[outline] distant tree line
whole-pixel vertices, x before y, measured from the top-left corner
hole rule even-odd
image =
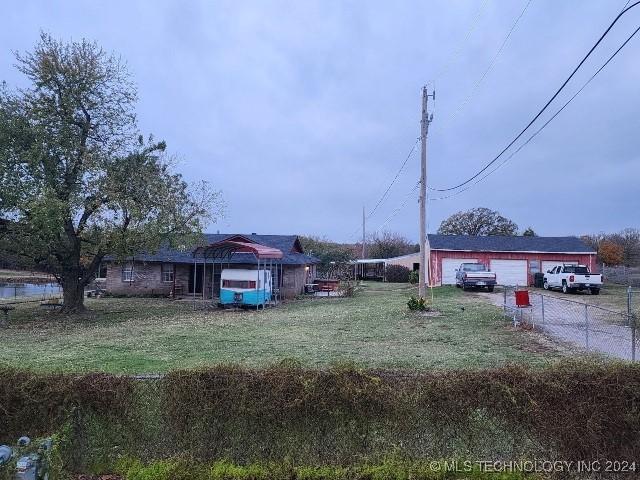
[[[640,266],[640,229],[636,228],[626,228],[616,233],[602,233],[582,236],[581,238],[598,253],[598,261],[611,266],[621,265],[630,266]]]

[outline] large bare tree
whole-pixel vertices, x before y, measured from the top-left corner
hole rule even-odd
[[[70,313],[83,310],[84,287],[94,278],[97,267],[107,254],[122,258],[144,250],[154,250],[164,243],[180,241],[199,232],[204,220],[219,215],[218,194],[210,191],[204,184],[191,188],[173,168],[165,153],[166,143],[142,138],[137,128],[135,110],[137,92],[124,63],[117,57],[104,51],[95,43],[87,41],[64,43],[43,33],[33,52],[17,55],[17,67],[31,84],[28,88],[10,91],[5,85],[0,92],[0,213],[8,222],[2,223],[2,248],[13,252],[55,275],[63,288],[64,310]]]

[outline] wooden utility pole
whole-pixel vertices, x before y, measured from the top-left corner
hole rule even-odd
[[[427,178],[427,142],[428,128],[429,124],[432,120],[433,116],[428,114],[427,104],[429,95],[425,85],[422,90],[421,140],[421,166],[420,189],[420,198],[419,203],[420,207],[419,218],[420,265],[419,274],[419,297],[426,297],[426,287],[429,280],[428,262],[430,253],[429,252],[426,228],[426,200]],[[430,96],[435,100],[435,90]]]
[[[365,225],[365,208],[363,205],[362,216],[362,259],[366,258],[366,246]]]

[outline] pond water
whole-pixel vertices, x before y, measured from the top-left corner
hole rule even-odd
[[[61,292],[60,286],[56,283],[41,284],[23,283],[0,283],[0,298],[24,297],[27,296],[47,296],[56,295]]]

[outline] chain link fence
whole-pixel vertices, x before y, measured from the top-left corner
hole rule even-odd
[[[615,267],[602,265],[601,270],[603,275],[608,282],[624,285],[629,285],[635,288],[640,287],[640,267],[614,266]]]
[[[620,359],[635,361],[640,355],[640,345],[636,325],[638,316],[635,308],[640,302],[640,290],[628,289],[628,312],[622,312],[570,299],[561,298],[557,296],[535,292],[528,292],[529,305],[521,306],[516,304],[516,290],[512,287],[503,287],[503,310],[513,321],[515,325],[528,325],[565,343],[582,348],[587,351],[603,354]]]

